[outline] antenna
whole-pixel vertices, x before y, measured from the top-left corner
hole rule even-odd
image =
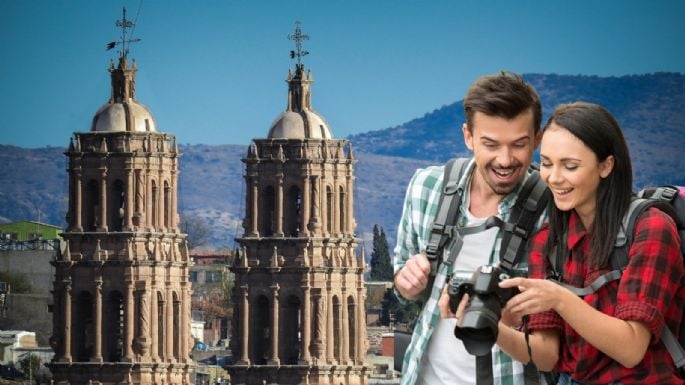
[[[122,18],[121,20],[116,20],[115,25],[121,28],[122,32],[120,41],[116,41],[110,42],[106,45],[106,50],[114,49],[113,48],[118,45],[121,45],[122,47],[121,51],[119,51],[120,57],[126,57],[129,51],[128,46],[132,43],[142,41],[138,38],[134,39],[130,38],[127,38],[127,29],[132,28],[131,33],[135,27],[135,22],[131,21],[126,18],[126,9],[127,8],[123,7]]]
[[[296,45],[296,50],[290,50],[290,58],[297,58],[297,65],[301,67],[301,58],[309,54],[309,52],[302,49],[302,40],[309,40],[310,36],[306,34],[302,34],[301,27],[300,29],[301,22],[296,20],[295,24],[296,26],[294,34],[289,34],[287,39],[295,41]]]

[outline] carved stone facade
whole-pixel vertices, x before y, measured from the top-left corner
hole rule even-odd
[[[311,72],[305,73],[303,64],[297,64],[295,74],[288,73],[288,109],[274,122],[267,139],[254,139],[245,157],[247,194],[243,237],[239,239],[242,251],[232,267],[235,277],[232,349],[236,363],[226,368],[231,374],[231,384],[367,384],[369,369],[365,364],[367,345],[365,322],[364,258],[355,253],[360,240],[354,234],[356,224],[353,214],[354,159],[349,141],[333,139],[326,121],[311,108],[310,86],[312,82]]]
[[[51,343],[56,353],[54,360],[49,364],[55,383],[67,385],[116,384],[188,384],[192,362],[188,355],[192,345],[190,330],[190,304],[191,288],[188,278],[189,261],[185,235],[178,228],[177,197],[179,153],[174,135],[157,132],[154,121],[147,108],[135,100],[135,63],[129,68],[126,56],[122,54],[116,68],[111,65],[112,93],[111,100],[96,113],[90,132],[75,133],[67,150],[69,182],[68,229],[62,234],[67,246],[55,261],[53,333]]]

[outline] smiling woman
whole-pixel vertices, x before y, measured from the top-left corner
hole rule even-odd
[[[540,370],[557,370],[562,375],[559,384],[684,384],[661,338],[662,329],[679,330],[685,302],[685,290],[680,284],[685,275],[680,250],[680,240],[674,223],[667,214],[655,208],[649,208],[638,217],[626,267],[620,275],[594,287],[602,275],[613,270],[610,258],[623,217],[631,202],[632,168],[627,145],[618,123],[608,111],[599,105],[587,103],[573,103],[557,107],[546,125],[541,144],[541,176],[553,193],[555,203],[549,207],[549,225],[533,237],[529,259],[529,278],[514,278],[501,283],[501,287],[518,287],[521,292],[507,303],[505,311],[517,319],[530,314],[527,334],[501,327],[498,343],[514,357],[525,362],[532,359]],[[555,274],[549,260],[554,258],[560,271]],[[573,288],[581,288],[588,293],[579,298]],[[614,343],[630,340],[628,345]]]

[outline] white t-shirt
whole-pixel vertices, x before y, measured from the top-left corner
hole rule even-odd
[[[453,318],[445,319],[439,318],[423,356],[416,385],[476,385],[476,362],[475,357],[467,352],[462,341],[454,337],[454,328],[457,320]],[[481,266],[488,265],[499,227],[494,227],[485,231],[464,236],[462,248],[455,262],[453,271],[474,271]],[[477,218],[467,212],[467,226],[475,226],[484,222],[488,218]]]

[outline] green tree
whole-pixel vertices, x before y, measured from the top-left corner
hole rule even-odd
[[[36,380],[40,377],[39,374],[41,362],[40,358],[37,355],[29,354],[23,357],[19,362],[21,368],[24,373],[26,379],[30,381],[29,383],[38,381]]]
[[[378,225],[374,225],[373,232],[373,249],[370,262],[370,280],[379,281],[393,281],[393,268],[390,261],[389,249],[385,233],[382,227]]]

